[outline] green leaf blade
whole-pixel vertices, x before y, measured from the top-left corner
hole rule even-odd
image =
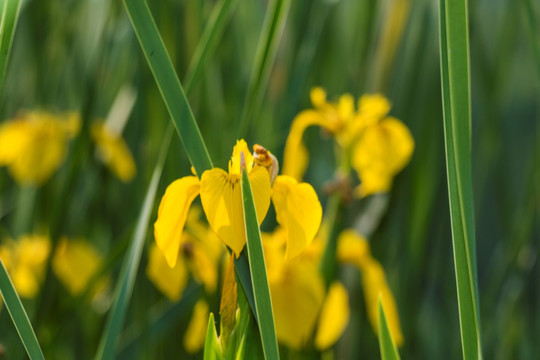
[[[221,353],[221,349],[218,338],[215,325],[214,317],[213,313],[210,313],[207,328],[204,350],[204,360],[219,360],[223,358]]]
[[[265,359],[270,360],[279,359],[279,353],[273,315],[270,293],[266,271],[265,261],[260,232],[253,196],[246,170],[242,171],[242,192],[246,237],[246,242],[252,281],[255,304],[258,322]]]
[[[474,212],[472,189],[471,160],[469,55],[467,13],[467,0],[454,1],[440,0],[440,41],[445,143],[448,185],[457,291],[463,353],[465,359],[482,359],[480,335],[475,245]]]
[[[212,162],[185,94],[150,11],[144,0],[124,0],[124,4],[130,18],[138,39],[165,103],[191,163],[199,176],[205,171],[213,167]]]
[[[15,30],[21,5],[21,0],[3,0],[0,2],[2,11],[0,22],[0,91],[3,87],[7,67],[10,54]]]
[[[378,333],[381,356],[381,360],[399,360],[400,358],[399,354],[396,347],[395,343],[391,335],[384,310],[380,296],[379,295],[378,304],[378,327],[379,335]]]
[[[0,292],[4,300],[5,305],[12,319],[16,329],[22,341],[28,355],[30,359],[44,359],[39,343],[31,325],[30,321],[17,294],[5,267],[1,259],[0,260]]]

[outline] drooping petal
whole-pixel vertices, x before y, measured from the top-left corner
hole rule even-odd
[[[178,301],[181,297],[188,280],[188,275],[186,265],[184,261],[178,261],[173,268],[170,267],[164,255],[161,251],[155,244],[151,244],[149,251],[149,255],[148,264],[146,270],[146,275],[159,290],[171,301]]]
[[[204,172],[201,179],[201,201],[208,221],[211,227],[225,244],[231,248],[237,257],[238,257],[243,248],[246,241],[241,192],[240,176],[236,174],[228,174],[221,169],[216,168]],[[270,200],[270,180],[269,175],[266,169],[262,167],[254,167],[248,176],[250,181],[256,209],[259,224],[262,223],[268,209]]]
[[[233,153],[231,158],[229,162],[229,174],[237,174],[237,175],[241,174],[241,153],[243,153],[244,158],[247,172],[250,172],[252,168],[253,162],[253,157],[249,149],[245,140],[241,139],[242,140],[237,140],[237,142],[233,149]]]
[[[362,236],[352,229],[347,229],[342,231],[338,237],[338,242],[337,257],[340,263],[352,264],[360,269],[364,263],[370,259],[370,249],[367,240]]]
[[[296,263],[289,266],[286,274],[284,274],[282,281],[269,283],[275,322],[277,339],[282,343],[292,348],[297,349],[301,348],[307,341],[313,332],[324,297],[324,285],[317,268],[308,264]]]
[[[292,123],[291,129],[286,142],[284,152],[282,174],[291,176],[299,181],[301,181],[306,170],[309,158],[307,150],[302,140],[303,133],[308,126],[318,125],[330,131],[333,131],[332,124],[325,117],[322,113],[314,110],[305,110],[298,114],[294,119]]]
[[[195,198],[200,192],[200,186],[198,178],[194,176],[188,176],[177,180],[169,185],[161,201],[158,211],[158,217],[154,225],[154,234],[157,245],[164,254],[170,267],[175,267],[180,246],[183,230],[189,209],[191,204]]]
[[[330,287],[322,307],[321,313],[319,318],[315,342],[315,346],[320,350],[327,349],[337,342],[343,333],[349,321],[350,313],[348,294],[346,289],[340,282],[336,281]]]
[[[378,325],[378,300],[380,294],[390,332],[397,346],[400,346],[404,341],[400,326],[399,316],[395,300],[391,291],[387,283],[385,274],[383,268],[377,260],[371,258],[371,260],[366,262],[362,267],[362,284],[367,310],[368,317],[375,332],[377,333]]]
[[[188,353],[193,354],[199,351],[203,347],[205,339],[209,313],[208,305],[205,300],[199,300],[196,304],[193,310],[193,314],[188,326],[183,340],[184,348]]]
[[[97,145],[98,153],[100,158],[107,166],[114,175],[124,182],[128,182],[132,180],[136,173],[136,166],[132,155],[126,143],[122,137],[111,132],[102,124],[97,123],[92,125],[91,132],[93,138]]]
[[[214,293],[216,289],[218,277],[218,265],[217,263],[206,250],[203,243],[193,241],[191,247],[192,245],[191,256],[190,254],[189,265],[195,279],[203,284],[207,293]]]
[[[69,291],[74,296],[79,294],[86,289],[88,283],[97,272],[102,264],[103,258],[101,254],[92,246],[88,242],[80,240],[69,240],[63,237],[58,245],[52,261],[52,267],[57,277]]]
[[[414,141],[407,127],[400,121],[394,118],[387,118],[377,124],[366,128],[356,144],[353,154],[352,164],[361,180],[361,195],[366,196],[375,193],[388,191],[393,177],[396,174],[408,163],[412,154],[414,147]]]
[[[319,201],[317,195],[311,185],[304,183],[298,183],[293,177],[281,175],[277,177],[274,183],[272,191],[272,199],[276,212],[277,222],[287,230],[287,248],[285,256],[286,260],[292,259],[303,251],[311,242],[319,229],[322,217],[322,209]]]

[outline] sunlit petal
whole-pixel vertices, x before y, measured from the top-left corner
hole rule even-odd
[[[218,235],[225,244],[231,248],[237,257],[238,257],[245,243],[245,232],[243,212],[241,190],[240,176],[235,174],[228,174],[223,170],[216,168],[204,172],[201,181],[201,199],[204,211],[211,227]],[[253,194],[259,224],[262,223],[268,209],[270,200],[270,180],[269,175],[266,169],[262,167],[254,167],[249,175],[249,178]]]
[[[317,195],[311,185],[304,183],[298,183],[292,176],[277,176],[272,189],[272,199],[276,212],[277,222],[287,230],[287,248],[285,256],[287,260],[293,258],[302,252],[311,242],[319,229],[322,217],[322,209],[319,201]]]
[[[188,275],[186,265],[184,261],[178,261],[172,269],[168,264],[166,258],[159,248],[155,244],[151,244],[149,250],[149,255],[148,264],[146,270],[146,275],[159,290],[171,301],[178,301],[181,297],[188,280]]]
[[[198,178],[194,176],[188,176],[177,180],[169,185],[161,201],[158,212],[158,217],[154,225],[154,234],[156,242],[159,248],[164,254],[170,267],[174,267],[176,264],[183,230],[189,209],[191,204],[200,191],[200,187]]]
[[[342,335],[348,323],[350,315],[349,300],[347,291],[341,283],[336,281],[330,287],[322,307],[321,313],[319,319],[315,341],[315,345],[319,350],[323,350],[333,345]]]
[[[233,153],[231,158],[229,162],[229,174],[241,174],[241,154],[242,152],[245,160],[246,169],[249,173],[251,171],[253,162],[253,157],[251,152],[248,147],[246,142],[242,138],[241,140],[237,140],[237,142],[233,149]]]

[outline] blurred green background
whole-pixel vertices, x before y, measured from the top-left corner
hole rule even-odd
[[[292,1],[262,104],[250,117],[246,133],[238,134],[250,144],[261,143],[280,159],[291,122],[297,112],[310,107],[309,90],[314,86],[324,86],[331,99],[347,92],[357,97],[364,93],[381,92],[393,102],[392,114],[410,127],[416,146],[411,163],[396,177],[392,192],[349,204],[347,211],[349,224],[361,222],[364,215],[381,209],[368,235],[374,256],[383,264],[398,305],[405,341],[400,353],[404,359],[460,358],[461,352],[446,179],[439,60],[437,2],[425,0],[357,0],[325,1]],[[0,103],[1,121],[12,118],[20,109],[80,110],[84,128],[70,146],[69,156],[60,170],[31,196],[11,179],[4,167],[0,169],[0,236],[5,237],[43,230],[54,240],[63,235],[87,238],[107,256],[105,269],[116,278],[170,119],[121,2],[103,0],[23,1]],[[540,134],[538,126],[540,115],[540,6],[533,1],[469,0],[473,166],[481,327],[485,359],[539,359],[540,297],[538,252],[540,243]],[[264,1],[239,2],[210,61],[191,91],[190,103],[215,165],[224,169],[237,136],[259,35],[268,3]],[[180,302],[174,305],[165,300],[144,275],[147,256],[143,256],[120,345],[120,358],[185,358],[180,340],[200,288],[192,283]],[[87,299],[72,298],[49,272],[37,299],[23,301],[47,358],[88,358],[94,355],[105,320],[104,308],[92,307]],[[123,134],[137,162],[137,177],[127,185],[116,179],[96,158],[89,134],[90,123],[106,116],[120,88],[127,83],[136,89],[137,101]],[[167,0],[148,2],[181,81],[184,76],[215,1]],[[352,316],[347,332],[337,347],[336,359],[379,358],[378,342],[366,319],[358,274],[346,269],[343,274],[349,286]],[[331,141],[313,127],[304,134],[312,157],[305,179],[314,185],[323,204],[322,184],[331,179],[335,167]],[[190,165],[176,135],[167,158],[158,198],[172,180],[190,174]],[[24,357],[24,350],[5,309],[0,312],[0,343],[8,360]],[[152,227],[148,228],[147,245],[153,241]],[[150,222],[156,220],[157,202]]]

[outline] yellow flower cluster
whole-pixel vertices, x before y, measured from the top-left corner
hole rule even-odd
[[[22,113],[17,117],[0,125],[0,166],[7,166],[10,173],[19,183],[26,184],[39,185],[46,181],[62,165],[67,153],[68,141],[76,136],[80,128],[80,119],[78,113],[69,113],[58,115],[36,111]]]
[[[314,88],[311,92],[311,99],[314,109],[305,110],[299,113],[293,121],[289,135],[286,142],[284,153],[284,166],[283,173],[301,180],[306,170],[308,162],[308,152],[302,141],[303,133],[307,127],[317,125],[333,136],[342,152],[342,164],[347,168],[351,166],[355,169],[361,182],[356,194],[362,197],[377,193],[389,191],[394,176],[409,162],[414,148],[414,141],[407,127],[398,119],[388,116],[391,106],[386,98],[378,94],[362,96],[358,101],[358,110],[355,109],[354,98],[349,94],[342,95],[337,103],[327,102],[325,91],[321,88]]]

